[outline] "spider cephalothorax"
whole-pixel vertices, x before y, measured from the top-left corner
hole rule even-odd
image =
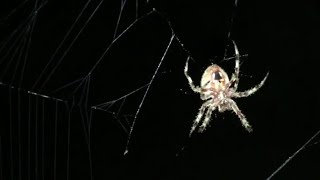
[[[197,127],[203,116],[205,116],[202,123],[199,128],[199,132],[203,132],[209,123],[211,118],[212,111],[218,109],[219,112],[222,112],[226,110],[231,110],[235,112],[238,116],[242,124],[246,129],[247,131],[251,132],[252,128],[232,98],[246,97],[256,92],[260,88],[261,88],[267,78],[268,73],[264,78],[259,84],[252,88],[243,92],[236,92],[238,86],[239,80],[239,74],[240,64],[239,66],[240,56],[237,47],[234,41],[233,42],[235,53],[235,71],[232,75],[230,81],[226,72],[222,68],[215,64],[209,66],[204,72],[201,79],[200,87],[194,85],[192,80],[188,73],[188,62],[189,58],[187,59],[184,71],[186,77],[192,90],[195,92],[200,94],[200,98],[205,101],[202,105],[190,131],[190,136]]]

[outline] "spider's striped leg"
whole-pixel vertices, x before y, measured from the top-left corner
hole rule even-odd
[[[204,102],[200,108],[197,116],[195,120],[194,121],[193,125],[190,131],[189,136],[191,136],[194,130],[195,130],[204,114],[206,109],[207,109],[209,104],[210,104],[210,100],[209,100],[205,102]]]
[[[267,73],[263,80],[260,83],[254,87],[248,90],[241,92],[234,92],[232,96],[233,97],[239,98],[244,97],[246,97],[254,93],[262,87],[265,82],[267,78],[269,73]]]
[[[238,77],[240,72],[240,54],[236,44],[235,41],[232,41],[234,46],[235,56],[235,73],[236,77]]]
[[[245,127],[248,132],[251,132],[252,130],[252,128],[248,121],[247,121],[245,116],[238,107],[235,102],[236,101],[234,101],[231,99],[229,99],[229,104],[234,112],[236,113],[239,118],[241,122],[243,127]]]
[[[186,61],[186,64],[184,69],[184,73],[188,81],[189,85],[194,92],[199,93],[201,92],[201,88],[194,85],[192,78],[188,75],[188,62],[190,58],[189,56]]]
[[[240,56],[236,43],[233,41],[232,41],[234,46],[235,56],[235,70],[234,68],[235,72],[232,75],[229,83],[227,88],[229,88],[233,83],[233,87],[234,91],[236,91],[238,87],[239,81],[240,65]]]
[[[201,126],[200,126],[198,131],[202,133],[206,128],[207,126],[210,122],[212,113],[216,108],[216,106],[210,106],[207,111],[205,117]]]

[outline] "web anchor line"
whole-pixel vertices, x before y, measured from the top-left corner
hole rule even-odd
[[[28,94],[41,97],[46,99],[50,99],[55,101],[64,102],[68,102],[65,100],[57,98],[42,94],[27,90],[20,88],[7,84],[0,82],[0,85],[6,87],[8,87],[12,89],[18,89],[18,91],[27,93]]]
[[[129,152],[128,150],[134,125],[135,125],[137,117],[138,116],[143,104],[145,99],[147,95],[151,85],[154,80],[156,75],[157,75],[158,71],[159,70],[162,63],[163,62],[166,55],[175,37],[175,35],[173,32],[170,40],[164,53],[161,58],[159,63],[148,85],[146,90],[140,103],[137,111],[134,117],[134,119],[130,128],[130,129],[126,145],[126,148],[124,154],[125,155]]]
[[[306,145],[309,145],[312,140],[320,134],[320,130],[319,130],[304,144],[295,152],[282,164],[265,180],[269,180],[275,175],[285,166],[298,154],[308,146]]]

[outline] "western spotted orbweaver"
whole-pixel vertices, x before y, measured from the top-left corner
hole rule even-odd
[[[248,90],[241,92],[236,91],[238,87],[239,80],[240,64],[240,57],[238,49],[236,44],[233,40],[233,44],[235,53],[235,71],[232,76],[230,81],[226,72],[222,68],[215,64],[209,66],[204,72],[201,79],[200,87],[194,85],[192,78],[188,74],[188,66],[189,56],[184,69],[184,73],[192,90],[196,93],[199,93],[201,100],[205,101],[200,108],[189,134],[190,137],[194,130],[198,127],[198,132],[203,132],[206,128],[210,121],[212,112],[217,109],[219,112],[223,112],[227,110],[231,110],[235,112],[239,118],[243,127],[249,132],[253,131],[245,116],[238,107],[236,103],[232,98],[237,98],[246,97],[254,93],[263,86],[268,76],[268,72],[260,83],[254,87]],[[203,116],[204,116],[203,122],[199,128],[198,125]]]

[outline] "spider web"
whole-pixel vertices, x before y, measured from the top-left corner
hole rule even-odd
[[[298,154],[319,149],[317,138],[320,132],[312,129],[315,134],[305,133],[301,141],[279,148],[277,153],[271,153],[268,148],[278,144],[269,143],[274,136],[267,138],[261,134],[274,127],[263,123],[253,122],[258,127],[265,125],[267,130],[262,129],[255,135],[244,133],[237,119],[231,114],[215,114],[213,125],[207,133],[188,138],[189,131],[193,120],[201,103],[198,96],[191,92],[183,74],[184,64],[188,56],[194,60],[190,64],[190,74],[198,83],[203,70],[211,63],[220,63],[227,72],[233,72],[233,50],[229,40],[234,39],[240,48],[240,53],[245,56],[245,40],[249,35],[239,30],[247,17],[240,9],[247,5],[238,6],[238,1],[213,2],[211,6],[207,6],[203,3],[195,4],[187,1],[184,3],[160,1],[125,1],[84,0],[75,2],[36,0],[23,0],[14,2],[2,2],[4,9],[1,13],[0,80],[1,99],[0,174],[0,179],[75,179],[130,178],[135,177],[156,179],[221,177],[227,179],[231,177],[230,172],[237,174],[237,178],[242,177],[258,179],[276,177],[278,172],[289,164]],[[254,99],[240,101],[239,106],[250,119],[259,118],[265,109],[254,115],[250,114],[250,106],[267,102],[264,94],[268,92],[268,83],[266,89],[260,91]],[[253,71],[243,63],[240,71],[257,73],[249,79],[244,73],[240,78],[240,86],[248,87],[263,78],[263,65],[253,64]],[[216,169],[215,173],[200,174],[210,166]],[[282,176],[286,177],[293,172],[283,170]],[[244,160],[249,162],[248,168],[240,166]],[[309,165],[311,169],[319,165],[320,160],[316,159],[317,163]],[[248,57],[243,57],[242,61],[250,62],[250,52]],[[190,12],[189,6],[202,11]],[[263,158],[266,153],[268,157],[273,157],[273,161]],[[253,51],[253,59],[260,56]],[[212,23],[201,19],[209,17]],[[261,139],[266,140],[267,144],[259,143]],[[255,163],[265,164],[256,168]],[[258,174],[250,174],[254,170]]]

